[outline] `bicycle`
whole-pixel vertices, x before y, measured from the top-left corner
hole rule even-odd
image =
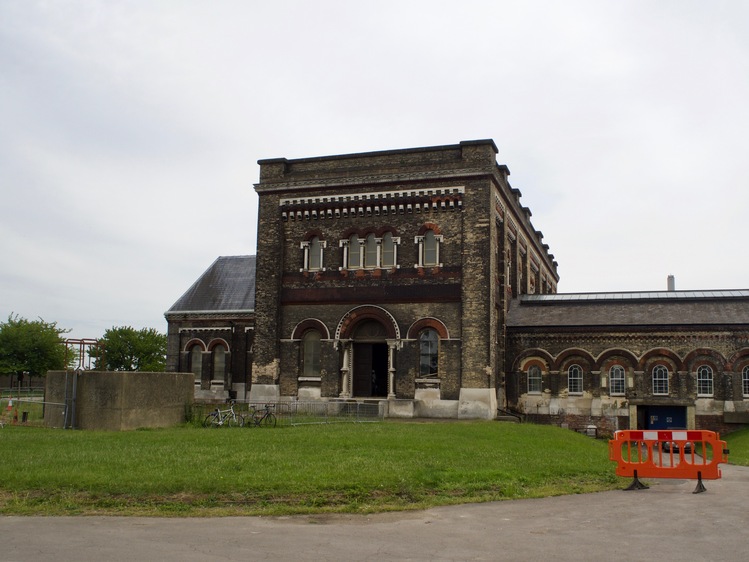
[[[258,410],[255,406],[251,406],[248,414],[247,423],[249,427],[255,426],[256,427],[276,427],[277,419],[275,415],[270,411],[274,406],[271,404],[265,404],[262,410]]]
[[[211,427],[216,428],[225,426],[229,427],[236,426],[243,427],[245,423],[244,417],[240,414],[234,411],[234,402],[232,401],[229,408],[225,410],[220,410],[219,408],[207,415],[203,422],[203,427]]]

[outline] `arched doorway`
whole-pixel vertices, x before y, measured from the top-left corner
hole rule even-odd
[[[388,393],[388,369],[389,365],[388,346],[386,342],[387,334],[385,327],[378,320],[366,320],[355,327],[353,338],[353,362],[352,391],[353,397],[386,397]]]

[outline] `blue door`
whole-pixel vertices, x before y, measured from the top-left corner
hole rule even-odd
[[[686,407],[682,406],[647,406],[645,420],[646,429],[653,429],[658,430],[686,428]]]

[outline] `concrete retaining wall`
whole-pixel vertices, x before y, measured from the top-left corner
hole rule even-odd
[[[192,373],[146,372],[51,371],[46,374],[45,402],[66,403],[68,407],[65,426],[80,429],[109,430],[113,431],[173,426],[185,422],[187,408],[193,403],[194,377]],[[49,427],[62,427],[58,409],[53,417],[51,413],[54,409],[48,408],[50,415],[45,414],[45,424]]]

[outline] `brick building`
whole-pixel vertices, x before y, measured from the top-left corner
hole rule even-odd
[[[254,319],[255,275],[255,256],[232,256],[218,258],[165,314],[168,323],[167,342],[167,371],[193,372],[195,376],[195,398],[207,400],[224,400],[230,397],[244,398],[250,382],[251,354]]]
[[[232,277],[215,276],[219,261],[169,310],[169,369],[196,370],[196,346],[201,348],[200,388],[204,393],[219,390],[255,400],[379,400],[390,416],[411,417],[493,418],[504,408],[539,421],[608,427],[675,425],[695,427],[745,421],[749,391],[749,291],[698,293],[675,292],[634,294],[558,295],[557,265],[541,232],[532,227],[530,210],[520,203],[521,193],[509,185],[509,168],[496,162],[497,147],[490,139],[444,146],[300,159],[260,160],[258,239],[257,258],[222,258],[221,267],[236,259]],[[224,339],[223,386],[211,344],[231,328],[232,340]],[[215,295],[245,292],[241,306]]]
[[[511,404],[529,419],[580,427],[592,424],[607,430],[634,428],[662,429],[677,427],[728,431],[749,422],[749,291],[670,291],[662,292],[524,295],[510,301],[507,334],[507,396]]]

